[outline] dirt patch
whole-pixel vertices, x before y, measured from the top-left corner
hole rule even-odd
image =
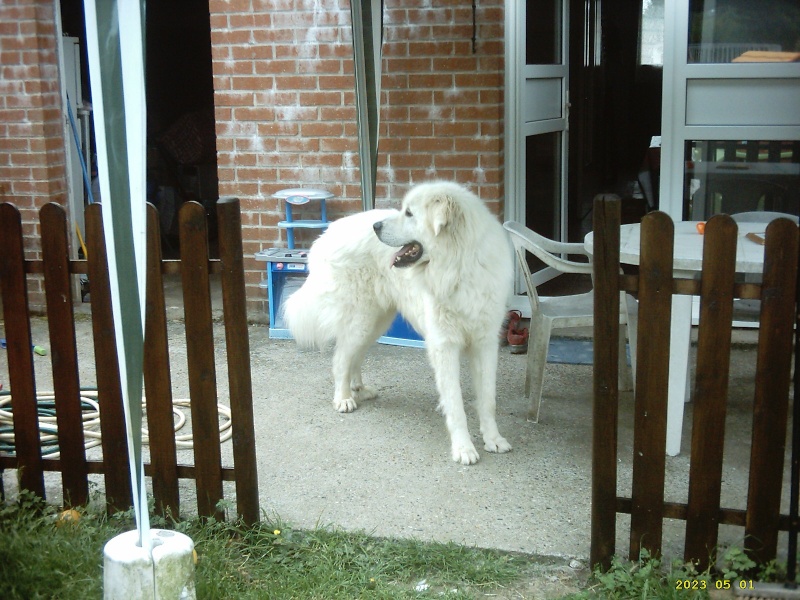
[[[557,557],[533,556],[522,577],[516,582],[507,586],[496,586],[484,589],[474,588],[468,590],[477,598],[490,598],[498,600],[542,600],[559,599],[579,592],[586,589],[590,571],[582,562],[574,559],[562,559]]]

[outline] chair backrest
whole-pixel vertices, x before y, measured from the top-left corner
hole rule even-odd
[[[547,265],[562,273],[592,273],[591,258],[581,243],[564,243],[551,240],[535,232],[518,222],[508,221],[503,224],[511,238],[525,281],[529,297],[534,306],[538,306],[538,297],[527,260],[528,251]],[[580,262],[567,259],[565,255],[581,255],[587,257],[588,262]]]
[[[591,258],[581,243],[566,243],[554,241],[535,232],[518,222],[508,221],[503,225],[510,235],[515,248],[523,248],[537,257],[549,266],[563,273],[592,273]],[[567,259],[564,255],[580,255],[587,258],[587,262],[580,262]]]
[[[800,220],[798,216],[786,213],[769,211],[749,211],[732,214],[731,216],[735,222],[768,223],[779,218],[787,218],[794,221],[796,224]]]

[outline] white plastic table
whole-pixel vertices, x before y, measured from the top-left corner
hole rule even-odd
[[[669,456],[676,456],[680,453],[684,405],[690,398],[691,390],[688,372],[692,310],[692,295],[672,295],[672,309],[668,395],[666,451]],[[700,271],[702,266],[703,236],[697,232],[696,221],[675,222],[674,252],[673,263],[675,277],[691,277]],[[767,223],[738,223],[736,266],[737,273],[762,273],[765,247],[744,237],[750,232],[763,236]],[[638,266],[640,257],[640,224],[627,224],[620,228],[620,263]],[[593,231],[584,238],[584,246],[589,253],[593,254]]]

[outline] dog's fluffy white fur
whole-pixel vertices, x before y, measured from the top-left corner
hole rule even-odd
[[[481,431],[486,451],[504,453],[512,447],[499,433],[495,419],[497,362],[500,330],[513,277],[513,260],[509,242],[500,224],[479,198],[460,185],[447,182],[432,182],[415,186],[406,194],[400,210],[371,210],[334,221],[312,246],[309,255],[309,275],[303,286],[286,301],[283,314],[296,341],[304,347],[322,347],[334,340],[333,372],[335,384],[333,406],[342,413],[355,410],[359,401],[375,397],[375,392],[362,383],[361,366],[367,348],[387,330],[398,310],[424,338],[440,398],[439,407],[445,417],[451,439],[452,459],[463,464],[474,464],[479,458],[468,431],[460,381],[460,358],[463,352],[469,356]]]

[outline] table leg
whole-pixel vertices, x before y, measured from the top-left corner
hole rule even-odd
[[[684,406],[690,397],[689,362],[691,323],[692,295],[674,295],[672,299],[672,313],[670,339],[670,351],[667,420],[666,454],[674,457],[680,453]]]

